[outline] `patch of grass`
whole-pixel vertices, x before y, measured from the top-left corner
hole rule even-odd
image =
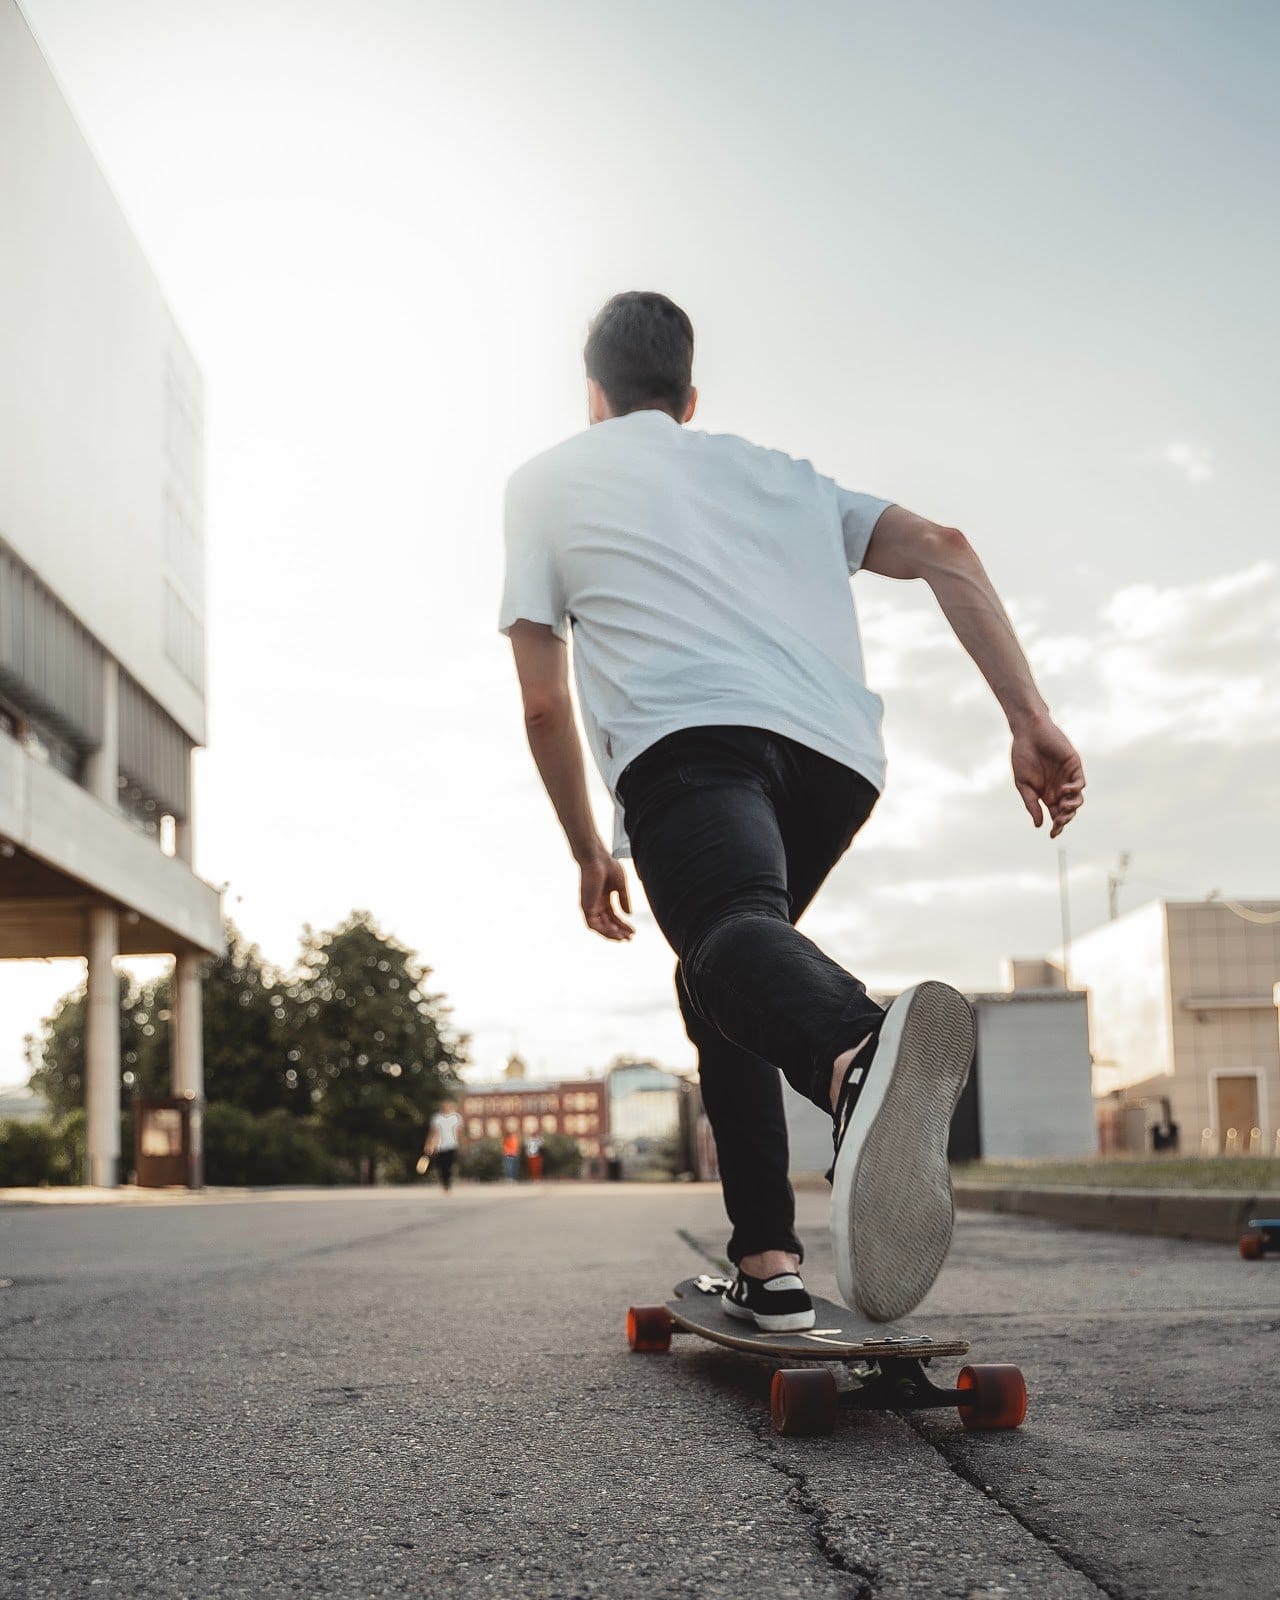
[[[1145,1159],[1102,1159],[1074,1161],[984,1161],[957,1165],[952,1170],[956,1180],[1027,1186],[1073,1186],[1126,1189],[1177,1189],[1280,1193],[1280,1159],[1239,1157],[1195,1158],[1170,1157]]]

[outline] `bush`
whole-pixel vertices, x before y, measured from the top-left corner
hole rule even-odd
[[[0,1186],[30,1186],[51,1183],[55,1160],[56,1137],[52,1123],[45,1119],[27,1121],[8,1120],[0,1123]]]
[[[205,1181],[221,1185],[331,1184],[337,1180],[337,1164],[324,1147],[313,1124],[279,1107],[259,1116],[226,1102],[214,1102],[206,1108],[204,1121]]]
[[[503,1157],[500,1142],[492,1139],[481,1139],[469,1142],[461,1154],[458,1166],[460,1176],[479,1182],[494,1182],[503,1176]]]
[[[574,1139],[562,1134],[552,1133],[545,1136],[542,1146],[544,1176],[574,1178],[581,1176],[582,1156],[580,1148]]]
[[[55,1120],[59,1150],[60,1175],[51,1180],[56,1183],[79,1184],[84,1178],[87,1150],[87,1114],[83,1108],[79,1108]],[[127,1112],[122,1118],[121,1143],[121,1168],[133,1169],[132,1118]]]
[[[84,1111],[76,1111],[65,1117],[0,1121],[0,1186],[33,1186],[74,1184],[81,1181],[84,1163]]]

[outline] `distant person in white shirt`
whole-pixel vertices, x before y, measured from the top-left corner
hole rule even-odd
[[[447,1192],[451,1191],[454,1169],[458,1156],[462,1118],[454,1101],[446,1100],[431,1118],[424,1152],[438,1173],[442,1187]]]
[[[677,992],[687,1031],[698,1050],[703,1099],[715,1134],[737,1275],[724,1309],[771,1331],[812,1327],[815,1313],[802,1283],[779,1073],[834,1119],[832,1230],[840,1290],[850,1305],[879,1320],[903,1316],[927,1294],[949,1249],[954,1207],[946,1154],[950,1117],[969,1073],[975,1039],[971,1009],[961,994],[939,981],[916,984],[883,1012],[858,981],[793,926],[870,814],[885,779],[880,700],[866,685],[850,576],[860,570],[927,583],[1004,710],[1011,728],[1013,781],[1036,827],[1047,809],[1055,838],[1083,803],[1081,758],[1051,719],[1008,618],[977,556],[960,532],[823,477],[808,463],[731,436],[694,432],[693,331],[688,316],[662,294],[634,292],[613,297],[592,322],[585,352],[590,427],[526,463],[509,481],[506,503],[506,579],[499,624],[513,645],[531,751],[580,871],[580,905],[589,928],[611,941],[632,937],[622,857],[632,856],[655,918],[678,956]],[[581,715],[591,753],[616,803],[612,851],[596,834],[568,680],[569,637]]]

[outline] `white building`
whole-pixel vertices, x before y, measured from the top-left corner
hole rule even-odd
[[[1085,992],[1063,990],[1045,963],[1012,963],[1013,988],[1005,991],[970,995],[977,1021],[977,1042],[973,1071],[953,1117],[950,1151],[953,1160],[993,1159],[1074,1158],[1096,1154],[1097,1138],[1092,1094],[1088,1004]],[[783,1082],[791,1152],[791,1171],[802,1174],[823,1171],[831,1164],[831,1120]]]
[[[648,1062],[625,1060],[614,1065],[607,1074],[609,1140],[628,1177],[663,1169],[680,1135],[682,1081],[679,1076]]]
[[[1112,1097],[1110,1109],[1119,1120],[1117,1144],[1138,1149],[1150,1140],[1148,1130],[1168,1115],[1178,1126],[1182,1153],[1272,1153],[1280,1148],[1280,1024],[1276,1011],[1280,982],[1280,901],[1256,899],[1242,904],[1216,899],[1203,902],[1155,900],[1077,939],[1071,951],[1072,978],[1089,988],[1093,1023],[1096,1092]]]
[[[219,896],[192,871],[191,755],[205,738],[201,378],[145,260],[15,1],[0,0],[0,958],[84,956],[88,963],[86,1079],[89,1181],[114,1184],[119,1166],[120,1062],[114,960],[118,954],[172,953],[175,957],[174,1093],[202,1094],[199,958],[221,947]]]

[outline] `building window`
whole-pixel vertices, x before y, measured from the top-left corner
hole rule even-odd
[[[544,1114],[541,1119],[541,1124],[542,1128],[545,1133],[556,1133],[558,1118],[552,1114]]]
[[[203,689],[204,679],[204,631],[201,622],[169,583],[164,583],[164,634],[166,655],[188,681],[196,688]]]
[[[501,1124],[498,1118],[492,1117],[487,1120],[486,1127],[486,1131],[489,1137],[496,1138],[500,1136],[501,1130]]]
[[[479,1138],[482,1134],[484,1130],[483,1120],[477,1117],[472,1117],[468,1125],[471,1138]]]

